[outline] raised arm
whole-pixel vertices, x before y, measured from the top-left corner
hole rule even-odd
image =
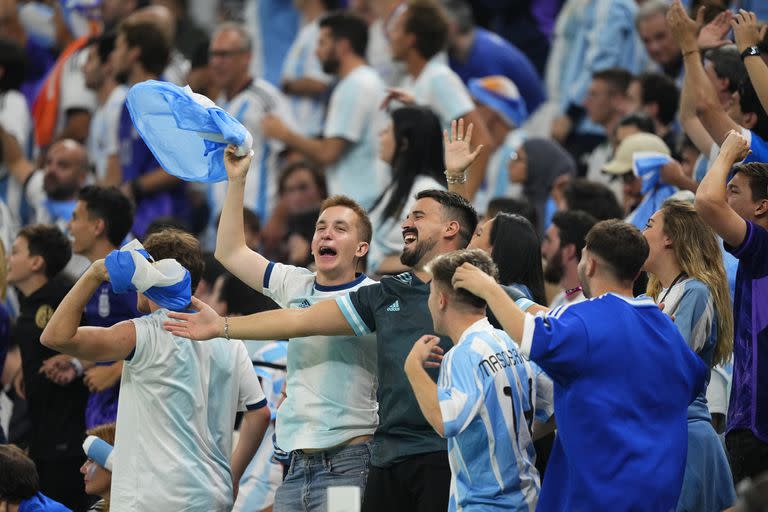
[[[683,55],[686,79],[694,86],[688,88],[686,93],[690,94],[701,122],[717,145],[722,144],[729,131],[740,129],[739,125],[731,119],[723,107],[712,84],[705,73],[697,40],[697,34],[702,23],[704,10],[700,9],[696,21],[689,18],[679,0],[676,0],[667,13],[667,21],[673,34],[681,49]]]
[[[106,280],[108,276],[103,260],[96,260],[76,283],[58,306],[45,328],[39,341],[48,348],[79,358],[94,361],[113,361],[125,359],[135,347],[136,341],[135,327],[131,321],[123,321],[109,328],[89,327],[79,327],[82,314],[88,302],[102,282]]]
[[[247,247],[245,239],[243,214],[246,177],[252,160],[252,156],[239,157],[235,155],[236,148],[231,145],[225,149],[224,160],[229,182],[218,228],[215,255],[216,259],[222,263],[224,267],[241,280],[260,293],[263,289],[264,277],[269,261],[260,254]]]
[[[0,143],[2,146],[2,153],[3,161],[13,177],[17,182],[23,184],[35,170],[34,164],[26,158],[20,145],[14,135],[4,129],[0,125]]]
[[[317,335],[353,335],[354,331],[339,308],[335,301],[329,300],[319,302],[306,309],[280,309],[244,316],[222,318],[209,306],[193,296],[191,305],[198,313],[181,313],[171,312],[167,315],[172,319],[164,324],[166,330],[178,336],[196,340],[206,340],[218,337],[225,337],[237,339],[262,340],[287,339]]]
[[[490,309],[499,321],[502,327],[507,333],[518,345],[522,342],[526,315],[501,286],[493,278],[476,267],[468,263],[464,264],[455,270],[453,281],[454,288],[464,289],[486,301]],[[534,314],[548,309],[541,306],[535,305],[530,307],[526,310]]]
[[[757,46],[765,37],[768,26],[763,26],[762,29],[758,29],[757,20],[755,14],[741,9],[731,22],[739,53],[743,53],[747,48]],[[744,59],[744,63],[753,86],[764,110],[768,111],[768,66],[759,54]]]
[[[469,201],[473,198],[474,192],[470,193],[470,183],[471,177],[467,174],[469,169],[484,147],[481,143],[474,151],[470,151],[474,125],[470,123],[465,132],[464,128],[465,124],[464,119],[451,121],[450,135],[448,130],[444,130],[443,137],[445,172],[449,191],[457,193]]]
[[[320,138],[307,138],[293,131],[277,116],[269,114],[262,119],[261,129],[265,137],[278,140],[302,153],[312,160],[325,166],[335,163],[342,155],[348,144],[346,140],[340,137]]]
[[[743,160],[749,152],[749,143],[739,132],[731,131],[723,144],[718,156],[699,185],[695,198],[695,208],[704,221],[728,244],[735,247],[741,244],[746,234],[746,221],[728,205],[726,191],[727,177],[734,163]],[[751,193],[749,189],[739,192],[747,194]]]
[[[690,75],[686,73],[684,77],[680,100],[680,109],[679,113],[681,123],[685,132],[699,151],[705,156],[709,155],[713,145],[715,144],[714,140],[704,126],[696,113],[696,106],[694,100],[694,93],[690,92],[696,87]]]

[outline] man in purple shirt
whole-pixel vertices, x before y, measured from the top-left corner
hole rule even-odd
[[[768,164],[754,162],[733,167],[734,175],[726,187],[727,177],[734,163],[742,161],[749,153],[750,143],[744,136],[732,130],[727,136],[716,159],[700,184],[696,195],[695,206],[700,215],[724,240],[726,250],[739,259],[734,300],[734,350],[733,381],[727,420],[726,444],[735,482],[748,477],[755,477],[768,469]]]

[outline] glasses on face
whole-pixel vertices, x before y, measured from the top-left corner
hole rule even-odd
[[[217,57],[226,58],[232,57],[246,53],[249,51],[247,48],[239,48],[241,49],[227,50],[209,50],[209,58]]]

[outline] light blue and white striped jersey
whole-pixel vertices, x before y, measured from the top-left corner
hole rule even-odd
[[[232,508],[232,480],[230,462],[235,415],[239,411],[259,409],[267,403],[243,343],[217,338],[201,344],[173,336],[161,325],[168,319],[167,311],[162,309],[132,321],[136,330],[136,348],[125,362],[120,387],[110,509],[117,512],[143,510],[187,510],[228,511]]]
[[[416,79],[410,76],[403,82],[403,87],[412,93],[417,103],[431,108],[439,116],[443,128],[448,128],[452,120],[457,119],[474,110],[475,106],[465,86],[459,77],[443,60],[443,56],[439,55],[429,61]]]
[[[377,377],[377,352],[375,335],[361,336],[314,336],[292,339],[288,345],[287,397],[279,409],[276,422],[277,446],[287,452],[299,449],[323,449],[332,447],[362,435],[372,435],[378,426]],[[263,293],[284,308],[307,308],[320,301],[331,300],[346,293],[376,283],[361,273],[355,280],[340,286],[323,286],[316,283],[314,273],[304,268],[271,262],[264,276]]]
[[[277,185],[279,174],[279,154],[285,146],[279,141],[265,139],[261,132],[261,120],[268,113],[276,114],[292,131],[297,128],[291,113],[287,98],[277,89],[266,81],[254,78],[244,89],[232,98],[228,99],[221,95],[215,103],[235,118],[246,127],[253,137],[253,147],[254,155],[246,180],[244,206],[256,212],[263,223],[267,220],[277,200]],[[208,233],[211,239],[215,241],[215,221],[222,209],[227,187],[227,181],[208,185],[209,195],[208,199],[211,210],[211,220],[209,228],[214,234]]]
[[[289,50],[283,65],[282,74],[282,82],[304,78],[308,78],[328,84],[332,84],[333,78],[322,71],[322,67],[315,53],[320,30],[318,20],[314,20],[303,27]],[[295,119],[302,120],[298,130],[305,136],[312,137],[322,134],[325,112],[325,97],[314,97],[289,95],[290,108]]]
[[[270,424],[256,453],[244,472],[240,481],[239,493],[233,509],[234,512],[245,511],[258,511],[273,505],[276,491],[282,481],[283,471],[281,464],[272,461],[274,425]],[[286,378],[286,372],[288,341],[265,342],[252,342],[253,345],[260,343],[261,347],[251,354],[254,370],[258,376],[274,421],[277,411],[277,406]],[[246,341],[246,347],[252,345]]]
[[[324,138],[340,138],[346,140],[349,144],[336,162],[327,167],[326,174],[329,195],[342,194],[353,198],[365,208],[370,208],[383,189],[389,176],[382,170],[386,167],[379,161],[378,144],[378,133],[386,123],[386,115],[378,108],[385,94],[384,84],[376,72],[371,67],[364,65],[356,68],[337,84],[330,98],[323,134]]]
[[[506,332],[493,328],[485,317],[468,328],[454,347],[446,354],[441,366],[438,384],[438,398],[448,444],[449,460],[452,474],[449,510],[464,511],[512,510],[531,511],[535,510],[540,488],[539,474],[535,466],[535,452],[531,434],[532,420],[547,421],[552,414],[552,383],[539,367],[522,357]]]

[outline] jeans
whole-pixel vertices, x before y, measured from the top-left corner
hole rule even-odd
[[[283,482],[276,492],[273,512],[325,512],[327,503],[327,488],[338,486],[355,486],[361,488],[361,499],[367,481],[371,451],[371,442],[361,444],[344,446],[338,449],[306,454],[300,450],[292,452],[290,466]]]

